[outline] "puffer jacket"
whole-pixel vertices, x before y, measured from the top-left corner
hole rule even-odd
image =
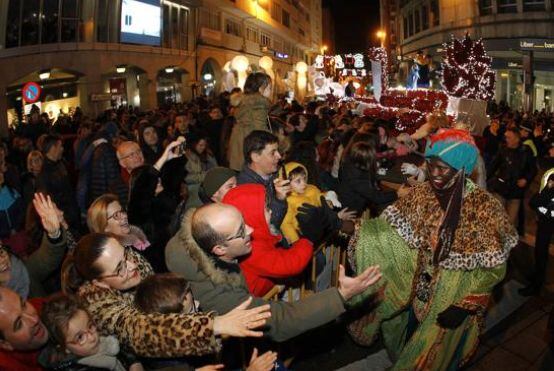
[[[192,355],[204,355],[217,352],[219,347],[214,334],[213,325],[215,313],[177,314],[146,314],[139,311],[134,305],[134,291],[122,292],[118,290],[96,286],[91,282],[87,282],[79,288],[77,295],[80,302],[87,309],[98,328],[99,333],[105,336],[114,335],[123,346],[127,347],[139,356],[150,357],[178,357]],[[137,268],[142,279],[152,274],[152,269],[145,259],[136,252],[127,248],[129,255],[137,264]]]
[[[254,295],[260,297],[264,295],[273,288],[277,280],[296,276],[304,270],[311,259],[313,251],[312,244],[309,240],[302,238],[295,242],[290,249],[283,249],[276,246],[281,239],[281,235],[273,235],[264,215],[265,203],[265,188],[257,184],[244,184],[229,191],[222,200],[223,204],[228,204],[237,208],[243,216],[245,223],[253,229],[251,237],[252,250],[250,254],[239,260],[241,269],[245,277],[250,291]]]
[[[190,283],[194,297],[201,303],[203,310],[215,310],[221,315],[225,314],[246,300],[250,295],[243,272],[230,273],[217,268],[212,257],[207,255],[191,236],[191,222],[195,209],[190,209],[183,219],[180,230],[169,242],[166,247],[166,264],[171,272],[181,275]],[[255,307],[269,303],[271,307],[271,315],[264,328],[264,335],[275,341],[286,341],[307,331],[325,324],[335,319],[345,311],[343,299],[336,288],[330,288],[293,303],[278,301],[269,302],[261,298],[254,297],[251,307]]]
[[[259,93],[245,94],[242,98],[236,114],[237,123],[233,127],[230,137],[228,159],[230,168],[235,170],[240,171],[244,162],[243,146],[244,140],[252,131],[257,130],[269,131],[268,122],[268,114],[270,106],[270,101]]]

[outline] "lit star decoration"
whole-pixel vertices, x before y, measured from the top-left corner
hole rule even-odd
[[[487,101],[493,97],[495,86],[495,73],[491,68],[492,58],[487,55],[483,43],[481,39],[473,42],[467,33],[464,38],[460,40],[452,37],[452,42],[444,45],[446,53],[443,63],[443,69],[441,79],[441,84],[448,95],[459,98],[475,99]]]

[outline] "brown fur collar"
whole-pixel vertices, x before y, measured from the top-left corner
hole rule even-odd
[[[209,277],[214,284],[228,284],[234,287],[244,285],[242,275],[234,273],[228,273],[217,268],[210,257],[200,248],[192,236],[191,227],[192,217],[196,209],[189,209],[185,214],[182,221],[180,230],[178,232],[178,237],[184,248],[190,257],[198,264],[198,268]]]

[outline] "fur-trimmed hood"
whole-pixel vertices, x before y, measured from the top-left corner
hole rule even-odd
[[[243,278],[241,274],[225,272],[216,267],[213,261],[200,247],[193,238],[191,232],[192,217],[196,209],[190,209],[185,213],[179,230],[175,237],[170,240],[166,249],[166,262],[169,269],[175,273],[183,275],[186,279],[197,272],[184,272],[187,267],[178,260],[190,258],[197,264],[197,269],[205,273],[215,285],[226,284],[236,287],[244,285]]]

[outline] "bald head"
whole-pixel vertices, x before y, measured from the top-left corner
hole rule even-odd
[[[196,242],[205,252],[215,255],[224,260],[229,261],[249,253],[251,249],[250,236],[252,229],[245,225],[241,214],[234,206],[217,203],[213,203],[201,207],[195,211],[192,218],[191,229],[191,233]]]
[[[229,223],[238,218],[242,218],[240,212],[232,206],[218,203],[212,203],[198,208],[194,213],[192,218],[191,231],[193,237],[202,249],[208,252],[216,245],[220,244],[225,237],[225,231],[227,231]]]
[[[117,155],[119,162],[120,166],[124,168],[130,173],[135,169],[143,165],[144,163],[144,158],[141,150],[137,142],[130,141],[125,141],[120,144],[117,149]]]

